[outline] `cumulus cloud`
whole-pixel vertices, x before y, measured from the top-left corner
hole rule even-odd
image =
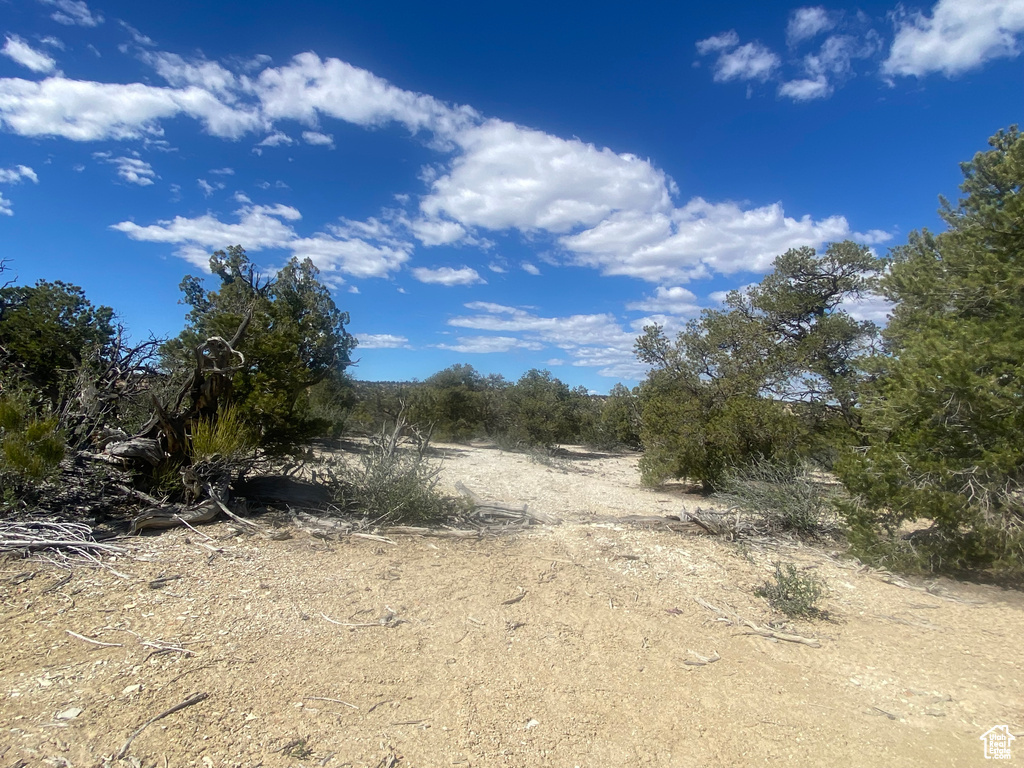
[[[463,226],[455,222],[441,219],[419,218],[412,222],[410,226],[415,237],[425,246],[435,246],[455,243],[465,238],[467,233]]]
[[[334,148],[334,140],[332,135],[323,133],[316,131],[303,131],[302,136],[307,144],[318,146],[326,146],[332,149]]]
[[[833,17],[821,6],[805,7],[794,10],[791,15],[787,28],[787,40],[791,46],[801,42],[812,38],[825,31],[832,29],[836,25]]]
[[[95,27],[104,21],[102,15],[92,12],[86,3],[81,0],[39,0],[42,4],[57,8],[50,17],[59,23],[69,26]]]
[[[779,56],[759,42],[753,42],[740,46],[738,36],[734,30],[696,42],[697,53],[702,56],[714,53],[718,55],[713,67],[713,79],[717,82],[726,82],[736,80],[753,80],[764,81],[770,78],[781,63]]]
[[[8,35],[0,53],[32,71],[39,73],[52,73],[56,68],[56,61],[48,55],[34,49],[17,35]]]
[[[177,54],[165,52],[146,52],[141,55],[142,60],[152,66],[165,81],[177,88],[194,86],[216,95],[230,103],[236,99],[235,92],[242,85],[242,81],[232,72],[219,63],[201,59],[187,59]]]
[[[450,267],[444,267],[433,269],[420,267],[412,270],[413,275],[418,281],[429,284],[437,284],[449,286],[464,285],[469,285],[486,282],[475,269],[468,267],[457,269]]]
[[[517,349],[536,351],[543,349],[544,345],[538,342],[519,339],[514,337],[502,336],[470,336],[458,338],[456,344],[437,344],[436,348],[470,354],[504,353]]]
[[[788,81],[780,84],[778,92],[780,96],[786,97],[796,101],[810,101],[828,97],[832,95],[834,89],[824,75],[818,75],[813,78],[800,78]]]
[[[203,191],[204,197],[210,197],[215,191],[225,188],[225,184],[221,182],[210,183],[205,179],[201,178],[197,180],[197,186]]]
[[[598,375],[633,379],[642,378],[646,369],[638,364],[632,351],[637,333],[623,329],[614,316],[608,313],[562,317],[544,317],[523,309],[487,302],[470,302],[464,306],[476,314],[454,317],[447,322],[450,326],[497,333],[516,339],[522,343],[556,347],[566,352],[572,360],[572,365],[598,368]],[[514,333],[521,335],[507,336]]]
[[[408,338],[400,335],[386,334],[359,334],[357,337],[359,344],[359,349],[382,349],[409,348]]]
[[[16,184],[26,179],[38,184],[38,176],[31,167],[23,165],[18,165],[14,167],[5,169],[0,168],[0,183],[11,184]],[[11,201],[5,198],[0,193],[0,215],[13,216],[13,210]]]
[[[258,143],[256,147],[271,147],[283,145],[290,145],[294,143],[294,140],[286,134],[280,131],[275,131]]]
[[[720,34],[697,42],[696,46],[698,54],[705,55],[735,48],[739,43],[739,37],[735,30],[730,30]]]
[[[667,209],[670,205],[670,180],[649,162],[629,154],[620,154],[574,139],[568,140],[500,120],[490,120],[462,131],[454,139],[462,153],[456,157],[449,172],[435,179],[419,207],[428,218],[439,219],[443,215],[466,226],[478,226],[494,230],[515,229],[566,232],[579,225],[593,225],[619,209]]]
[[[321,115],[364,126],[377,126],[392,122],[402,124],[413,133],[426,130],[445,138],[477,117],[473,110],[466,108],[453,108],[430,96],[403,90],[370,72],[335,58],[322,59],[311,51],[295,56],[287,66],[264,69],[253,84],[265,115],[271,119],[294,119],[314,126]]]
[[[99,152],[92,155],[103,162],[114,165],[118,176],[126,182],[142,186],[148,186],[154,184],[154,180],[157,176],[151,165],[147,162],[135,156],[113,156],[109,153]]]
[[[561,239],[563,246],[573,254],[575,263],[600,269],[605,274],[630,276],[654,282],[685,281],[715,273],[731,274],[744,271],[758,272],[768,269],[775,256],[793,247],[808,245],[818,247],[827,242],[845,239],[851,232],[845,217],[834,216],[819,220],[806,215],[800,218],[786,216],[781,203],[746,210],[735,203],[711,203],[696,197],[683,206],[667,213],[625,212],[611,216],[596,227]]]
[[[629,310],[691,316],[698,314],[701,309],[697,297],[692,291],[680,286],[667,287],[660,286],[656,288],[654,296],[645,297],[642,301],[629,303],[625,306]]]
[[[533,264],[529,262],[521,262],[521,268],[527,273],[538,277],[541,273],[540,269]]]
[[[919,12],[898,16],[896,34],[883,68],[884,74],[922,77],[934,71],[951,77],[979,67],[992,59],[1017,57],[1021,52],[1020,37],[1024,30],[1024,0],[939,0],[932,9],[930,16]]]
[[[180,89],[155,87],[141,84],[115,84],[72,80],[61,77],[51,77],[39,83],[14,78],[0,79],[0,122],[7,130],[23,136],[37,137],[48,136],[80,141],[94,141],[106,139],[133,139],[160,134],[159,120],[187,114],[201,121],[209,133],[226,138],[236,138],[263,125],[263,119],[252,109],[232,107],[221,102],[211,93],[195,86]]]
[[[279,204],[271,206],[245,205],[236,211],[237,223],[224,222],[211,213],[191,218],[180,216],[145,226],[128,221],[115,224],[110,228],[124,233],[133,240],[176,245],[176,255],[201,267],[208,268],[208,252],[242,242],[248,250],[282,249],[301,259],[310,258],[328,280],[336,282],[339,275],[344,274],[358,277],[384,277],[400,268],[409,258],[411,246],[403,242],[373,237],[370,233],[360,238],[355,232],[371,233],[375,228],[368,224],[360,230],[351,222],[328,227],[328,231],[301,238],[290,223],[301,219],[301,213],[293,207]]]
[[[5,169],[0,168],[0,183],[18,183],[24,179],[27,179],[38,184],[38,177],[35,171],[31,167],[24,165],[18,165],[14,167]]]

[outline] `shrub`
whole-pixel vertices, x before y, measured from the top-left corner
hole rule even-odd
[[[0,394],[0,476],[6,489],[19,491],[23,486],[44,480],[55,472],[64,456],[66,443],[56,415],[41,415],[32,405],[27,393],[14,390]]]
[[[776,562],[773,577],[754,590],[755,595],[766,599],[771,607],[791,618],[815,618],[828,615],[818,607],[826,595],[827,587],[823,580],[812,574],[798,571],[795,565],[788,563]]]
[[[336,502],[341,508],[361,514],[379,523],[421,525],[435,523],[445,520],[463,509],[463,502],[440,491],[438,487],[439,464],[423,457],[424,444],[418,451],[404,444],[401,435],[403,424],[401,420],[389,430],[383,429],[371,438],[367,449],[360,457],[357,463],[338,462],[327,467],[327,474],[334,478],[333,494]]]
[[[772,532],[792,532],[801,536],[814,537],[833,535],[839,531],[839,517],[835,503],[837,490],[830,489],[819,479],[815,477],[813,467],[807,464],[793,466],[761,461],[727,472],[721,486],[720,498],[738,508],[753,514]]]
[[[197,462],[210,460],[216,457],[232,462],[246,458],[253,450],[255,443],[246,425],[235,407],[230,405],[219,408],[217,419],[199,419],[193,427],[191,445],[192,459]]]

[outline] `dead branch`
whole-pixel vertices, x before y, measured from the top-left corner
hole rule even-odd
[[[123,644],[119,643],[109,643],[96,640],[77,633],[70,630],[66,630],[66,633],[75,638],[100,647],[123,647]]]
[[[695,602],[719,615],[720,619],[728,624],[745,628],[750,631],[743,631],[742,634],[749,635],[753,634],[783,641],[807,645],[816,648],[821,648],[820,642],[816,639],[803,637],[798,635],[780,632],[754,623],[741,617],[733,611],[721,609],[699,597],[694,597]]]
[[[161,719],[181,710],[201,702],[209,697],[209,693],[203,692],[192,696],[180,703],[149,719],[130,736],[114,756],[113,760],[119,760],[126,755],[133,741],[148,727]]]

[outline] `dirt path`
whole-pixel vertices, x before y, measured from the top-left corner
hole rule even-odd
[[[329,543],[293,530],[291,539],[236,535],[226,523],[132,541],[133,554],[108,563],[112,570],[78,568],[66,584],[66,572],[38,560],[0,562],[0,766],[469,766],[906,766],[985,766],[980,735],[996,724],[1020,735],[1011,765],[1024,761],[1024,601],[1020,593],[941,581],[929,591],[898,586],[816,548],[782,546],[742,549],[721,541],[593,523],[595,517],[667,513],[708,502],[639,487],[634,457],[584,456],[547,465],[490,449],[451,447],[444,482],[460,481],[492,499],[522,500],[567,522],[513,537],[472,540],[398,538],[394,544],[356,538]],[[836,621],[796,624],[792,630],[820,639],[821,649],[745,634],[694,600],[698,597],[762,624],[774,617],[753,591],[780,557],[813,569],[831,585],[828,607]],[[145,721],[200,692],[209,698],[151,724],[134,740],[123,762],[107,761]],[[721,660],[702,666],[687,663],[717,655]],[[150,580],[181,575],[153,590]],[[107,644],[100,646],[72,636],[69,631]]]

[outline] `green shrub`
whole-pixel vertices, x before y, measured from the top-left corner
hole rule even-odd
[[[828,615],[819,607],[827,592],[826,584],[818,577],[812,574],[798,571],[795,565],[788,563],[776,562],[773,577],[754,590],[755,595],[766,599],[771,607],[791,618],[815,618]]]
[[[246,424],[240,416],[237,408],[231,405],[220,408],[217,419],[201,419],[194,424],[191,437],[191,454],[194,461],[207,461],[215,457],[231,461],[242,459],[249,455],[254,448],[255,443]]]
[[[6,488],[17,488],[44,480],[55,473],[64,456],[66,444],[56,415],[40,415],[32,405],[26,393],[15,391],[0,393],[0,472]]]
[[[839,489],[831,489],[815,476],[813,466],[806,464],[792,466],[760,461],[739,469],[728,471],[723,480],[719,496],[724,501],[759,518],[771,532],[792,532],[804,537],[816,537],[834,535],[839,532],[839,517],[835,502]]]
[[[438,489],[439,464],[424,457],[423,453],[401,443],[399,427],[390,431],[383,429],[372,438],[366,451],[360,455],[358,462],[336,462],[324,468],[333,479],[335,503],[344,510],[365,516],[378,523],[420,525],[434,524],[445,520],[464,509],[464,501],[445,494]]]

